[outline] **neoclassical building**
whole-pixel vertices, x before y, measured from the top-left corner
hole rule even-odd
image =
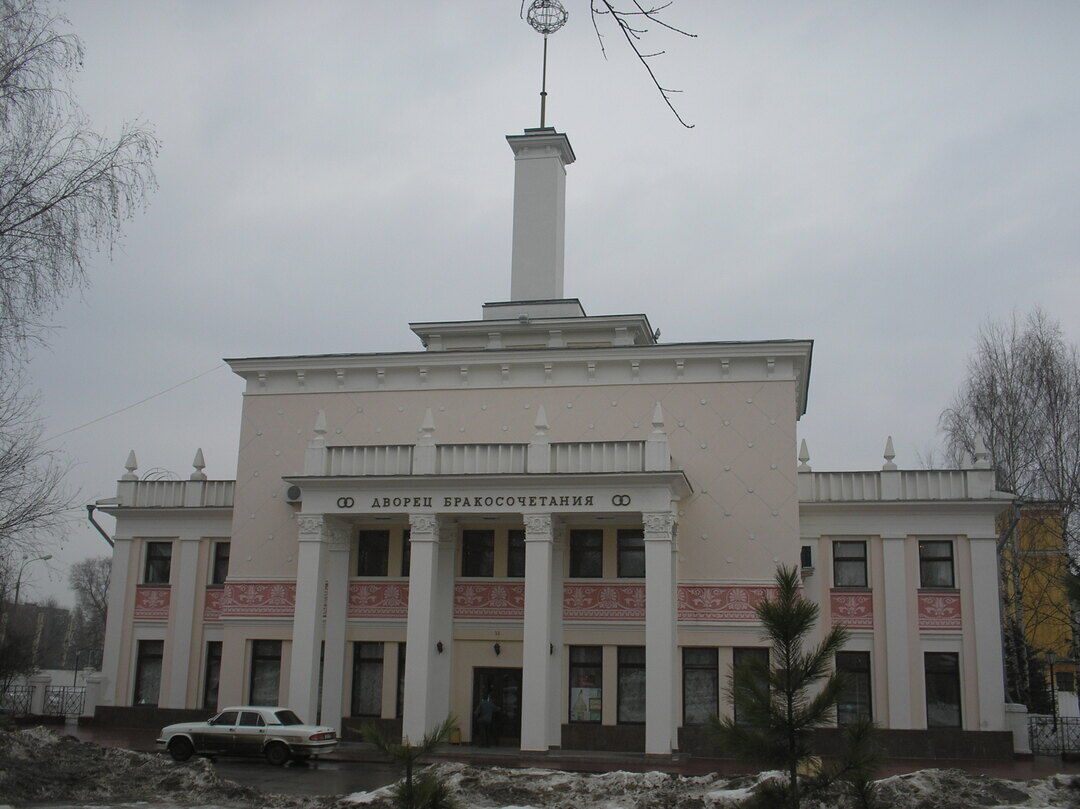
[[[887,729],[931,731],[926,738],[988,739],[1005,726],[994,518],[1007,505],[982,454],[964,470],[899,470],[888,447],[883,467],[871,471],[817,472],[797,440],[798,419],[806,411],[812,349],[811,340],[661,343],[645,314],[590,315],[562,290],[566,167],[576,159],[566,135],[544,127],[506,138],[516,159],[510,300],[484,304],[478,320],[411,323],[420,347],[407,352],[228,359],[245,384],[236,481],[207,479],[200,451],[189,480],[140,480],[133,452],[114,498],[97,504],[117,519],[100,716],[179,708],[204,714],[226,704],[282,704],[308,719],[351,728],[362,718],[376,719],[414,739],[448,715],[457,716],[464,741],[474,740],[474,707],[489,692],[496,700],[498,743],[536,752],[557,748],[628,750],[657,754],[692,748],[693,730],[711,715],[739,711],[723,694],[727,673],[739,660],[767,655],[753,607],[769,594],[777,565],[800,565],[806,593],[821,605],[821,626],[846,625],[852,640],[835,662],[852,676],[837,722],[868,714]]]

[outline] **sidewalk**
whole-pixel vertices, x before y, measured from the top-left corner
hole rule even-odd
[[[732,775],[751,771],[749,766],[731,759],[689,757],[677,754],[670,756],[647,756],[642,754],[595,751],[551,751],[547,753],[526,753],[514,748],[483,748],[467,745],[452,745],[442,749],[431,760],[455,761],[480,766],[553,769],[590,773],[617,771],[643,772],[658,771],[684,775],[701,775],[713,772]],[[1029,760],[998,761],[993,762],[958,759],[889,759],[882,768],[880,778],[923,769],[958,769],[966,772],[1014,780],[1027,780],[1061,773],[1080,774],[1080,763],[1045,757],[1036,757]],[[146,752],[155,751],[157,731],[147,729],[97,728],[91,725],[56,725],[55,731],[109,747],[117,747]],[[344,742],[326,760],[351,763],[384,763],[385,759],[368,743]]]

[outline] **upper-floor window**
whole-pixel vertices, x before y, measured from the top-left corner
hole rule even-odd
[[[574,578],[603,578],[603,531],[599,529],[580,529],[570,531],[570,564],[569,577]]]
[[[617,575],[621,578],[643,578],[645,574],[645,546],[642,529],[620,529],[617,533]]]
[[[461,576],[466,577],[492,577],[494,573],[494,532],[490,530],[464,530],[462,534],[462,569]]]
[[[921,587],[928,588],[951,588],[955,587],[953,548],[953,542],[948,540],[925,540],[919,542],[919,558]]]
[[[219,585],[224,584],[228,574],[230,551],[230,542],[226,541],[219,541],[214,543],[213,548],[213,560],[212,564],[210,584],[215,585]]]
[[[507,578],[523,578],[525,574],[525,561],[526,557],[525,544],[525,530],[509,530],[507,541]]]
[[[867,570],[867,545],[865,541],[835,541],[831,544],[833,549],[834,587],[843,587],[866,588],[868,583]]]
[[[389,535],[389,530],[360,530],[359,535],[357,558],[357,576],[383,577],[388,575]]]
[[[409,577],[411,566],[411,531],[407,529],[403,531],[402,542],[402,549],[400,571],[400,577]]]
[[[170,580],[172,543],[168,541],[152,541],[146,543],[145,564],[143,582],[147,584],[168,584]]]

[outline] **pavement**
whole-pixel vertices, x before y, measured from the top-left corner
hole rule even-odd
[[[275,768],[258,759],[219,759],[215,765],[223,777],[268,791],[295,794],[339,794],[376,788],[396,780],[396,775],[372,745],[359,742],[342,742],[334,753],[304,767]],[[431,760],[456,761],[480,766],[529,767],[585,772],[631,771],[636,772],[661,771],[686,775],[701,775],[713,772],[730,775],[748,772],[748,765],[731,759],[703,758],[680,755],[664,756],[598,751],[553,750],[546,753],[524,753],[516,748],[504,747],[481,748],[468,745],[449,745],[435,754]],[[988,761],[957,759],[889,759],[880,771],[882,777],[931,768],[953,768],[973,773],[1014,780],[1027,780],[1061,773],[1080,774],[1080,762],[1067,762],[1055,757],[1037,756],[1021,759]],[[157,730],[68,725],[55,727],[55,731],[106,746],[149,752],[156,751]]]

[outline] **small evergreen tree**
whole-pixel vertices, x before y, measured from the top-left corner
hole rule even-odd
[[[819,645],[804,649],[807,636],[818,619],[820,608],[802,595],[799,569],[781,566],[777,571],[775,578],[778,593],[758,603],[755,611],[763,626],[763,639],[770,641],[772,665],[756,660],[737,666],[730,677],[727,692],[737,709],[738,718],[713,718],[711,728],[721,748],[740,759],[783,768],[789,776],[788,784],[766,787],[772,801],[780,800],[791,809],[798,809],[801,799],[798,775],[801,767],[811,764],[813,730],[827,724],[833,719],[836,704],[847,684],[844,674],[832,670],[833,660],[849,638],[849,632],[842,627],[832,627]]]
[[[457,729],[456,719],[452,715],[427,733],[416,746],[407,741],[394,741],[388,738],[371,722],[365,724],[361,732],[364,739],[372,744],[403,772],[404,776],[390,791],[394,805],[400,809],[456,809],[459,805],[446,782],[429,768],[414,774],[417,763],[447,741]]]

